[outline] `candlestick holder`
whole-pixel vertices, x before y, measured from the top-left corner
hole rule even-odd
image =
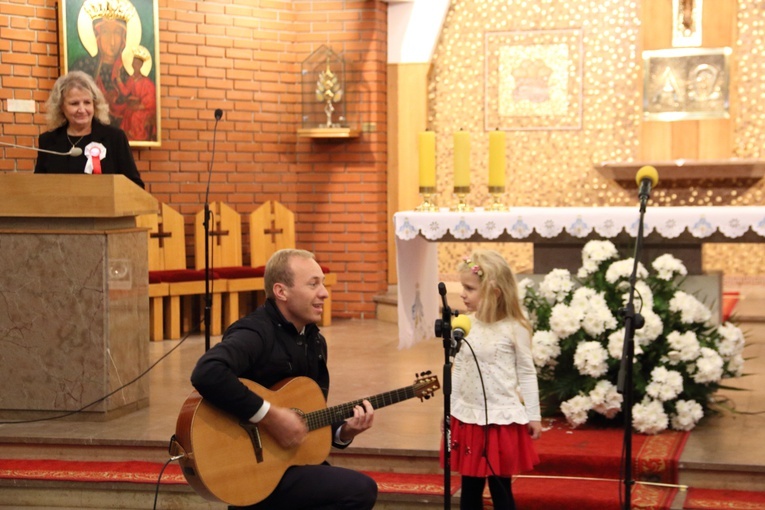
[[[423,201],[416,209],[418,211],[430,212],[439,210],[436,203],[436,187],[430,187],[419,186],[419,192],[422,197]]]
[[[507,206],[503,202],[503,198],[505,191],[505,186],[489,186],[488,190],[491,196],[491,201],[490,210],[495,211],[503,211],[507,210]]]
[[[457,197],[458,202],[457,205],[452,208],[453,211],[462,212],[467,212],[472,211],[472,207],[466,203],[466,198],[470,191],[470,186],[454,186],[454,193]]]

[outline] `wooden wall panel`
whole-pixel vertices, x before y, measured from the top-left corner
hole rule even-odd
[[[660,121],[643,121],[641,132],[640,158],[645,161],[663,161],[673,159],[726,159],[733,156],[733,147],[732,121],[728,119],[702,119],[694,120],[666,122]],[[715,48],[734,45],[736,37],[737,0],[704,0],[702,15],[702,47]],[[642,36],[643,50],[655,50],[672,48],[672,0],[644,0],[641,18],[643,22]],[[736,105],[734,64],[731,68],[730,107],[732,112]]]

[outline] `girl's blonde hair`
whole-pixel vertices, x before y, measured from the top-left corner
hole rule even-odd
[[[476,311],[476,318],[484,322],[491,323],[507,318],[511,318],[517,321],[531,333],[532,327],[522,310],[519,298],[517,281],[507,261],[497,251],[487,250],[476,250],[470,257],[463,260],[457,268],[460,273],[472,273],[478,276],[480,281],[480,286],[479,290],[480,302]]]
[[[103,124],[110,125],[109,106],[103,94],[91,76],[82,71],[71,71],[65,75],[58,78],[54,85],[46,104],[47,109],[46,113],[47,129],[53,130],[65,124],[67,121],[62,109],[66,93],[73,89],[79,89],[90,93],[94,104],[94,117]]]

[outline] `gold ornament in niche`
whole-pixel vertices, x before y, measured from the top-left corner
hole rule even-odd
[[[317,101],[325,103],[324,111],[327,117],[325,127],[330,128],[339,126],[334,125],[332,119],[332,114],[335,109],[332,103],[335,103],[341,100],[343,95],[343,88],[337,76],[332,71],[330,67],[330,60],[328,56],[325,70],[319,73],[316,90],[316,95]]]
[[[322,45],[308,56],[301,64],[302,92],[302,118],[301,127],[298,131],[298,136],[310,138],[350,138],[359,136],[360,130],[350,124],[346,108],[355,104],[349,95],[353,88],[353,83],[349,83],[345,62],[343,58],[326,45]],[[369,131],[373,130],[373,124],[367,122]]]

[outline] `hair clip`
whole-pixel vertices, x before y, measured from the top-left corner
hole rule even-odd
[[[467,257],[463,259],[465,264],[472,273],[476,275],[480,278],[483,277],[484,273],[481,267],[477,264],[473,263],[473,261],[469,258]]]

